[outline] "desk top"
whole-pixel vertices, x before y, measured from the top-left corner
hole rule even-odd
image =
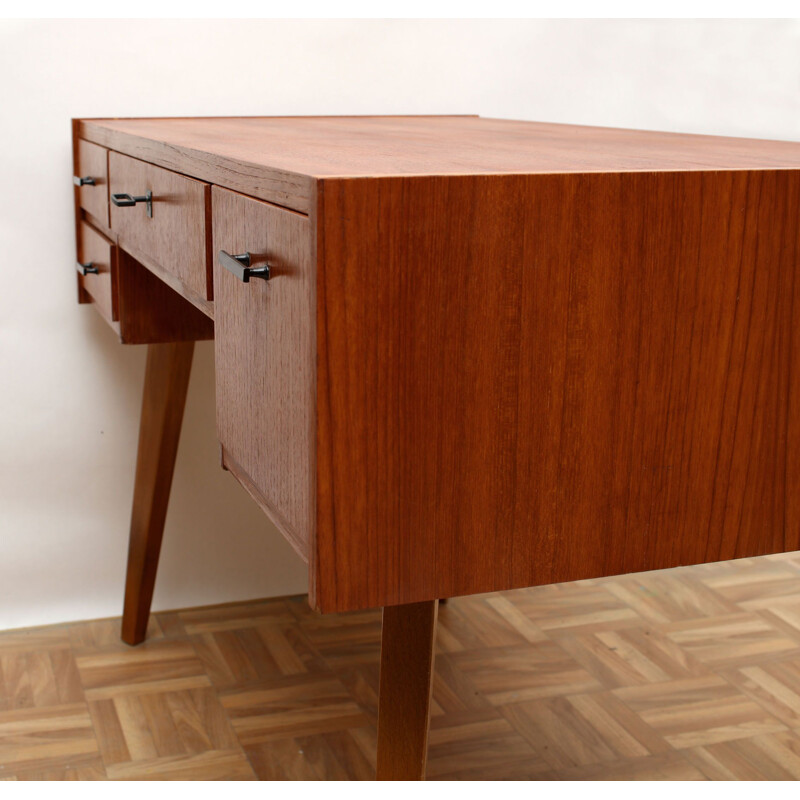
[[[201,179],[225,185],[304,212],[308,210],[309,180],[343,178],[613,172],[642,172],[753,169],[800,169],[800,143],[706,136],[480,118],[476,116],[321,117],[117,119],[80,120],[80,137]],[[282,183],[283,201],[272,191],[262,192],[266,183]],[[244,185],[231,185],[231,175]]]
[[[459,174],[701,170],[743,168],[800,168],[800,143],[655,132],[482,118],[475,116],[422,117],[191,118],[94,120],[90,122],[120,136],[159,140],[176,149],[202,151],[315,177],[354,177]]]

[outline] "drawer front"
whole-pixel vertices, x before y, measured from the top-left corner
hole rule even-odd
[[[109,225],[108,192],[108,152],[105,148],[79,139],[77,149],[75,169],[76,185],[82,178],[84,183],[77,188],[79,206],[94,217],[105,226]]]
[[[118,321],[118,313],[116,248],[103,236],[86,223],[82,221],[79,226],[78,241],[77,266],[79,273],[79,285],[91,298],[100,313],[110,322]],[[84,270],[81,264],[88,268],[87,274],[83,274]]]
[[[152,216],[148,216],[147,204],[144,200],[132,206],[120,207],[112,202],[110,206],[110,227],[119,237],[119,245],[147,263],[152,262],[178,279],[184,287],[202,299],[212,300],[212,287],[207,219],[210,203],[210,186],[204,183],[112,151],[109,155],[110,196],[121,194],[145,198],[149,192],[152,197]]]
[[[310,224],[307,217],[214,186],[212,193],[214,265],[217,426],[225,465],[240,481],[300,553],[307,558],[313,517],[312,512],[315,375],[314,371],[312,302],[313,274]],[[253,276],[246,284],[221,265],[217,254],[221,249],[230,254],[252,253],[252,266],[270,263],[271,276],[268,281]]]

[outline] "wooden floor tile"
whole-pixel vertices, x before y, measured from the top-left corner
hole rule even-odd
[[[292,624],[296,619],[284,600],[278,600],[270,602],[239,603],[181,612],[177,614],[184,631],[189,634],[236,630],[241,630],[266,624]]]
[[[463,780],[800,780],[800,554],[774,556],[455,599],[440,608],[428,759],[428,778]],[[0,780],[370,780],[375,772],[381,617],[379,609],[320,617],[300,597],[153,614],[144,645],[132,649],[119,641],[120,620],[112,619],[0,633]]]
[[[85,761],[81,760],[75,766],[60,764],[47,768],[28,770],[20,770],[14,774],[13,779],[20,781],[98,781],[107,780],[105,768],[101,759],[96,758]]]
[[[114,780],[251,780],[255,778],[251,764],[240,749],[228,751],[207,751],[197,755],[164,757],[115,765],[107,767],[108,778]]]
[[[786,730],[786,726],[757,703],[720,677],[713,676],[708,678],[696,678],[673,681],[662,684],[616,690],[614,694],[640,716],[643,721],[657,731],[676,749],[680,749],[757,736],[761,734]]]
[[[304,737],[298,740],[307,754],[311,753],[314,741],[323,741],[332,760],[326,760],[318,771],[327,779],[374,780],[376,770],[375,753],[377,744],[374,735],[375,727],[371,728],[359,728],[328,732],[316,737]],[[322,758],[317,758],[316,761],[321,762]]]
[[[276,679],[261,687],[222,694],[221,701],[231,720],[236,734],[244,746],[297,735],[322,733],[361,726],[367,722],[367,717],[336,677],[296,676]]]
[[[314,751],[314,755],[306,751],[297,739],[289,738],[287,739],[273,739],[267,744],[254,744],[246,747],[246,753],[259,780],[310,780],[337,779],[332,775],[328,779],[324,771],[324,764],[320,764],[319,747]],[[338,764],[335,772],[339,771]],[[320,746],[325,746],[323,741]]]
[[[97,758],[98,746],[91,718],[84,703],[46,708],[24,708],[0,713],[0,762],[6,772],[26,770],[57,769],[61,766]]]
[[[616,630],[641,623],[642,619],[634,607],[616,598],[604,585],[592,582],[580,584],[562,584],[540,587],[535,590],[516,593],[506,593],[512,602],[539,627],[552,638],[556,638],[603,630]]]
[[[707,779],[703,772],[676,752],[669,753],[610,763],[603,763],[579,766],[562,770],[558,773],[558,777],[563,780],[648,781],[697,781]]]
[[[529,621],[528,635],[519,630],[519,626],[525,626],[520,620],[527,619],[507,599],[499,596],[495,597],[495,605],[491,604],[492,596],[461,597],[455,602],[443,605],[438,614],[438,628],[442,633],[443,646],[449,641],[455,643],[444,649],[453,651],[476,650],[484,650],[488,648],[522,645],[532,640],[534,624]],[[507,608],[511,610],[511,614],[517,625],[511,624],[501,612]],[[541,641],[545,637],[540,630],[537,640]]]
[[[599,693],[567,697],[556,697],[506,706],[500,709],[513,728],[520,733],[554,770],[563,770],[605,762],[609,763],[637,759],[672,750],[666,741],[639,717],[627,710],[613,695]]]
[[[451,654],[452,660],[478,690],[494,705],[501,705],[544,697],[599,690],[603,688],[601,683],[554,642],[542,642],[533,645]]]
[[[70,624],[64,627],[75,653],[79,654],[85,651],[92,652],[102,649],[106,651],[113,650],[124,652],[130,647],[121,640],[121,618],[111,618]],[[146,641],[150,643],[165,638],[156,615],[152,615],[148,623]]]
[[[738,613],[716,617],[705,618],[672,624],[664,627],[665,634],[683,649],[701,662],[713,668],[761,663],[773,659],[800,655],[800,644],[770,624],[763,617],[753,613]]]
[[[525,763],[527,774],[546,772],[548,768],[532,747],[509,723],[501,714],[492,708],[486,710],[461,712],[436,718],[431,724],[427,775],[431,779],[463,779],[467,774],[499,777],[508,765]]]
[[[101,649],[96,652],[78,655],[77,666],[88,699],[95,700],[118,696],[124,693],[135,693],[172,691],[210,686],[210,681],[191,643],[187,641],[156,640],[133,648],[107,650]]]
[[[720,672],[727,680],[751,697],[774,716],[792,728],[800,726],[800,659],[790,659],[783,661],[774,661]]]
[[[708,780],[797,780],[800,776],[798,753],[799,738],[790,731],[771,734],[694,748],[685,751],[685,755],[703,774]]]
[[[604,585],[610,593],[636,610],[640,617],[652,624],[657,624],[734,613],[739,609],[722,595],[709,589],[704,581],[692,580],[692,573],[681,569],[658,571],[623,577]]]

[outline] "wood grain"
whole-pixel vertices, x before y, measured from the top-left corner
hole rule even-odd
[[[119,333],[121,342],[125,344],[145,344],[207,340],[214,338],[214,322],[210,318],[149,269],[120,248],[118,256],[119,306],[120,310]]]
[[[428,780],[574,779],[591,780],[797,780],[800,776],[800,558],[796,553],[450,600],[438,613],[427,771]],[[304,596],[159,613],[151,615],[147,644],[132,649],[119,642],[119,618],[0,633],[0,779],[35,780],[170,779],[373,780],[376,772],[379,672],[381,661],[381,611],[320,615],[309,609]]]
[[[106,142],[115,150],[148,162],[236,191],[308,214],[310,198],[313,194],[313,180],[307,176],[276,168],[243,161],[235,155],[226,155],[220,152],[218,146],[209,149],[198,149],[194,146],[176,146],[166,141],[151,138],[146,133],[120,136],[117,132],[87,120],[80,120],[79,125],[81,135],[93,141]],[[253,141],[254,153],[258,145]]]
[[[176,277],[174,273],[163,267],[149,255],[127,244],[125,252],[129,257],[145,267],[160,283],[171,289],[172,293],[187,301],[184,306],[190,304],[211,320],[214,320],[214,302],[207,299],[186,286],[180,278]],[[187,315],[196,318],[196,314]],[[188,316],[184,314],[180,316]]]
[[[211,776],[245,775],[240,746],[260,775],[369,775],[375,753],[376,617],[362,608],[384,604],[386,613],[379,772],[420,776],[425,737],[436,598],[551,582],[541,591],[448,603],[439,638],[446,689],[434,690],[431,743],[435,776],[758,775],[799,775],[800,752],[793,729],[800,612],[786,570],[763,598],[744,580],[692,581],[682,574],[569,586],[563,581],[796,548],[800,543],[800,477],[797,294],[800,145],[462,118],[76,121],[75,162],[82,136],[110,149],[111,179],[126,178],[117,191],[155,190],[157,223],[145,219],[143,208],[112,211],[110,226],[128,261],[168,292],[163,280],[208,314],[211,310],[209,214],[229,251],[248,249],[275,262],[272,281],[244,286],[218,270],[218,380],[225,398],[219,421],[223,460],[309,562],[311,602],[324,611],[352,609],[344,641],[337,626],[284,603],[301,628],[237,624],[238,615],[163,619],[179,642],[143,649],[127,661],[116,647],[100,654],[19,653],[19,640],[0,661],[4,706],[45,709],[43,720],[61,729],[50,707],[69,706],[66,741],[28,756],[13,715],[1,744],[22,777],[60,769],[48,758],[78,754],[96,772],[99,752],[87,745],[81,691],[108,745],[103,757],[112,778],[189,774],[204,761]],[[124,629],[128,642],[144,637],[192,345],[164,345],[150,352]],[[232,187],[307,213],[307,217],[229,192]],[[104,218],[76,207],[76,221]],[[228,687],[215,707],[211,685]],[[126,313],[120,272],[120,331]]]
[[[82,208],[95,217],[104,225],[108,225],[109,218],[108,151],[104,148],[80,139],[76,143],[76,160],[74,166],[74,176],[81,178],[91,177],[94,181],[93,185],[88,184],[75,188],[78,207]]]
[[[117,253],[115,246],[85,222],[80,222],[79,227],[77,256],[80,290],[86,293],[95,304],[97,310],[110,324],[119,319],[118,304]],[[90,264],[99,271],[95,273],[82,274],[81,264]]]
[[[125,249],[144,253],[166,271],[171,273],[192,292],[207,300],[213,300],[210,265],[210,240],[207,220],[210,210],[210,187],[204,183],[117,153],[113,151],[109,156],[109,190],[111,195],[121,193],[142,196],[151,191],[153,195],[153,217],[148,219],[144,202],[132,207],[118,207],[112,204],[110,214],[110,227],[118,236],[120,246]]]
[[[318,283],[317,571],[312,598],[321,611],[362,608],[790,550],[800,547],[800,441],[796,431],[800,397],[800,373],[791,366],[800,358],[798,252],[799,174],[791,171],[727,171],[322,181]]]
[[[427,759],[428,737],[438,602],[434,601],[387,608],[383,609],[377,755],[377,780],[424,780]]]
[[[310,178],[291,203],[311,213],[307,219],[267,206],[274,220],[290,220],[299,273],[241,287],[227,273],[219,280],[231,298],[218,355],[223,460],[310,563],[311,602],[326,611],[418,602],[440,597],[783,550],[800,543],[798,379],[789,368],[800,347],[794,319],[795,297],[798,144],[455,118],[364,118],[128,120],[79,121],[75,131],[117,148],[136,141],[137,154],[159,161],[171,154],[173,168],[225,183],[234,167],[242,187],[274,197],[265,176],[273,169]],[[170,200],[161,211],[178,215],[151,241],[142,209],[112,212],[112,228],[128,212],[140,214],[118,243],[209,314],[208,296],[175,265],[184,236],[206,241],[197,198],[188,217]],[[270,248],[254,198],[220,201],[214,225],[236,231],[230,249]],[[171,171],[111,152],[112,183],[119,165],[141,175],[207,188]]]
[[[307,559],[313,528],[313,449],[314,445],[313,288],[312,234],[308,218],[232,192],[213,187],[214,253],[224,250],[231,254],[251,252],[253,265],[269,262],[272,276],[269,281],[255,279],[245,284],[217,263],[214,268],[217,431],[223,450],[223,464],[234,473],[293,545]]]
[[[122,631],[122,638],[127,644],[134,645],[143,641],[146,633],[178,444],[195,342],[185,342],[150,345],[148,349],[144,387],[131,524]]]
[[[375,177],[409,175],[648,171],[793,168],[800,166],[800,143],[779,142],[466,117],[355,117],[100,119],[79,121],[79,134],[83,138],[185,174],[307,213],[313,209],[313,177]]]

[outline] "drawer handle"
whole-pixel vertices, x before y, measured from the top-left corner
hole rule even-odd
[[[145,195],[139,196],[135,196],[125,193],[111,194],[111,200],[114,205],[118,207],[131,207],[141,202],[146,203],[146,211],[149,218],[153,217],[152,208],[152,191],[147,191]]]
[[[79,271],[81,271],[84,276],[88,274],[99,274],[99,268],[91,262],[85,263],[77,262],[77,267]]]
[[[221,249],[218,256],[220,264],[232,273],[244,283],[248,283],[251,277],[257,277],[266,280],[270,280],[270,265],[266,263],[263,267],[254,268],[250,266],[251,262],[251,254],[247,252],[243,254],[236,255],[232,255]]]
[[[73,176],[73,182],[75,186],[82,186],[86,185],[91,186],[95,186],[96,182],[94,178],[90,176],[82,177],[77,176]]]

